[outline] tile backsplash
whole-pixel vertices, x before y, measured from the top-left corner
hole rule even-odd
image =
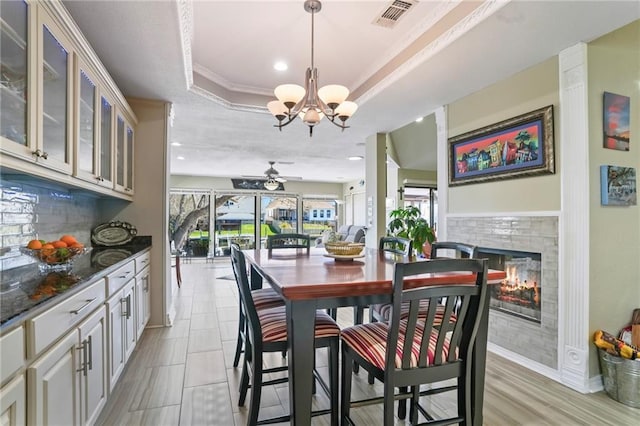
[[[33,262],[30,258],[20,253],[19,248],[24,246],[32,239],[55,240],[64,234],[71,234],[86,245],[91,245],[90,239],[91,229],[99,223],[98,212],[98,199],[84,192],[69,189],[47,182],[23,178],[19,175],[0,175],[0,272]]]

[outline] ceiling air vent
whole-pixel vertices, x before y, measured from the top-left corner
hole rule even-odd
[[[417,0],[394,0],[374,20],[372,24],[388,28],[393,28],[396,24],[409,10],[413,6],[417,3]]]

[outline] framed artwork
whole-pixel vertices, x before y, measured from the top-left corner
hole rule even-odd
[[[554,158],[553,105],[548,106],[449,139],[449,160],[450,166],[449,185],[453,186],[555,173]]]
[[[603,144],[604,148],[625,151],[629,151],[630,139],[630,97],[606,92],[604,92],[603,101],[603,129],[604,137]]]
[[[633,206],[637,204],[637,194],[636,171],[634,167],[626,167],[607,165],[601,165],[601,205]]]

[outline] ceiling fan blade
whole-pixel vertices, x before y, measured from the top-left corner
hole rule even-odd
[[[285,178],[280,176],[276,176],[275,178],[274,176],[274,180],[276,180],[278,182],[283,183],[287,182],[287,178],[286,180]]]

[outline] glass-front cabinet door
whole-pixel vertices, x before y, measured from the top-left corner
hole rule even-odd
[[[126,168],[125,191],[129,193],[133,194],[134,190],[134,181],[133,183],[134,175],[134,131],[132,127],[127,123],[126,130]]]
[[[91,182],[95,182],[98,175],[98,118],[97,111],[99,110],[97,89],[94,78],[86,65],[82,61],[78,60],[76,73],[77,111],[77,116],[76,129],[77,133],[76,140],[75,164],[74,175]]]
[[[2,2],[0,10],[0,139],[2,150],[25,157],[30,158],[35,150],[35,142],[28,126],[28,108],[31,104],[29,71],[28,64],[28,51],[30,47],[28,17],[30,12],[27,3],[20,1]]]
[[[39,51],[39,75],[38,79],[42,113],[37,116],[39,120],[38,127],[41,140],[40,152],[36,152],[37,161],[45,166],[66,172],[70,174],[72,170],[72,130],[71,123],[72,112],[73,52],[71,48],[71,42],[67,39],[59,28],[42,9],[38,9],[38,32],[42,47]]]
[[[113,187],[113,125],[114,109],[113,102],[103,94],[100,100],[100,108],[99,112],[100,118],[99,158],[99,173],[97,179],[98,183],[104,186]]]
[[[122,112],[118,106],[117,110],[115,148],[115,190],[126,193],[133,194],[133,129],[131,125],[123,116]]]

